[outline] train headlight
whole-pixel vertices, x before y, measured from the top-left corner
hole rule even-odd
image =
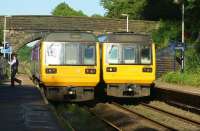
[[[46,68],[46,74],[56,74],[57,73],[57,69],[55,68]]]
[[[143,68],[143,72],[147,72],[151,73],[152,72],[152,68]]]
[[[85,69],[85,74],[96,74],[96,69]]]
[[[108,72],[117,72],[117,68],[115,67],[107,67],[106,70]]]

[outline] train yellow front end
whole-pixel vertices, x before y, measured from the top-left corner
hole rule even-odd
[[[41,41],[39,45],[35,47],[34,51],[37,58],[37,54],[39,55],[37,59],[33,59],[33,75],[40,83],[44,87],[46,94],[47,98],[51,100],[70,101],[85,101],[94,99],[94,92],[95,88],[99,82],[100,76],[99,70],[100,66],[99,59],[99,46],[94,35],[89,33],[80,33],[74,32],[72,33],[52,33],[48,35],[45,39]]]
[[[102,45],[102,56],[103,76],[103,80],[107,86],[106,91],[108,96],[123,97],[135,97],[150,96],[150,89],[154,84],[156,67],[155,56],[155,46],[152,42],[149,36],[145,35],[140,35],[132,33],[115,33],[109,34],[104,36],[104,39]]]

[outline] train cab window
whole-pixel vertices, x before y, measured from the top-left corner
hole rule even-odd
[[[95,46],[85,45],[83,48],[83,64],[88,65],[94,65],[95,63]]]
[[[123,60],[125,64],[135,64],[136,62],[136,50],[135,52],[136,48],[137,47],[124,47],[123,50]]]
[[[62,64],[62,60],[59,58],[61,58],[62,46],[60,43],[54,43],[48,42],[50,43],[46,43],[46,48],[45,59],[45,63],[48,65],[57,65]]]
[[[65,49],[65,58],[64,56],[65,63],[63,64],[73,65],[80,64],[79,55],[79,45],[77,44],[66,44]]]
[[[115,45],[111,45],[109,49],[108,47],[108,63],[112,63],[110,64],[114,63],[113,64],[119,63],[119,47]]]
[[[151,48],[148,46],[141,46],[141,64],[151,64]]]

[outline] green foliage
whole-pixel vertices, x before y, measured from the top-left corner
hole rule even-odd
[[[174,26],[180,25],[181,25],[181,15],[182,17],[181,10],[181,3],[177,4],[172,0],[101,0],[101,4],[107,11],[105,16],[113,18],[125,18],[120,14],[129,14],[129,18],[132,19],[156,20],[171,21],[171,23],[169,26],[165,24],[166,26],[165,28],[162,24],[161,30],[160,28],[159,32],[165,29],[166,27],[166,32],[165,30],[161,35],[166,35],[165,33],[167,33],[167,38],[164,40],[162,38],[162,42],[164,41],[165,46],[167,42],[170,34],[169,34],[171,29],[172,31],[172,38],[177,37],[173,35],[175,32],[179,32],[179,34],[182,34],[178,31],[180,31],[181,27],[176,31],[177,28]],[[185,36],[186,40],[190,40],[195,41],[200,33],[199,28],[200,30],[200,17],[199,13],[200,7],[200,0],[184,0],[185,10]],[[180,39],[181,35],[178,36],[176,40]],[[173,21],[178,21],[174,23],[176,24],[174,25],[173,25]],[[160,41],[158,37],[156,41]],[[175,29],[174,30],[171,28],[175,27]]]
[[[107,17],[116,18],[122,18],[121,14],[129,14],[130,18],[133,19],[144,19],[151,20],[168,19],[166,20],[172,19],[176,19],[180,18],[181,15],[180,8],[178,8],[178,5],[174,4],[172,0],[101,0],[101,4],[107,11],[106,15]]]
[[[186,3],[185,6],[186,4],[185,14],[186,24],[185,22],[186,30],[188,37],[191,37],[189,38],[194,40],[197,39],[198,36],[200,31],[199,28],[200,30],[200,17],[199,13],[200,7],[200,1],[198,0],[186,0],[188,1],[184,3]]]
[[[148,0],[148,2],[144,9],[142,13],[143,18],[149,20],[161,20],[159,19],[166,20],[180,20],[181,18],[181,8],[180,10],[179,5],[175,4],[174,5],[174,0]]]
[[[56,16],[86,16],[81,10],[77,11],[72,8],[67,4],[64,2],[62,3],[61,3],[58,5],[57,6],[53,11],[52,14]]]
[[[166,74],[165,74],[161,79],[166,82],[171,83],[182,85],[187,85],[196,86],[200,86],[200,72],[195,73],[187,72],[183,73],[177,72],[170,72]]]
[[[193,73],[197,73],[200,72],[200,53],[196,52],[199,50],[195,50],[199,47],[194,48],[196,49],[187,49],[186,54],[185,52],[186,64],[186,71]]]
[[[179,37],[180,39],[181,29],[180,24],[178,22],[174,21],[162,21],[161,20],[159,29],[152,32],[152,36],[153,40],[158,48],[160,48],[167,47],[170,40],[178,40]]]
[[[30,61],[31,52],[32,48],[25,46],[21,48],[18,52],[18,57],[20,61]]]
[[[101,18],[105,17],[100,15],[100,14],[94,14],[90,17]]]
[[[190,48],[186,50],[185,55],[185,71],[184,73],[180,73],[180,71],[174,72],[170,72],[162,76],[161,80],[170,83],[179,84],[183,85],[200,86],[200,54],[196,52],[199,51],[195,49],[197,49],[197,46],[194,50],[194,48]]]
[[[141,12],[142,12],[147,2],[147,0],[134,0],[130,1],[126,0],[101,0],[101,4],[107,11],[106,15],[107,17],[116,18],[122,18],[124,17],[120,14],[130,14],[130,18],[133,19],[141,19],[142,15],[141,17]]]
[[[57,114],[62,117],[64,116],[66,123],[71,123],[69,124],[73,127],[76,127],[76,130],[82,130],[84,129],[86,131],[102,131],[106,129],[106,125],[100,121],[100,120],[93,116],[88,111],[83,108],[82,108],[76,104],[72,104],[64,105],[61,104],[56,106]],[[86,126],[89,122],[90,126]]]
[[[20,73],[24,73],[30,76],[31,76],[31,70],[30,72],[31,66],[30,62],[31,64],[31,52],[32,48],[27,46],[23,46],[18,52],[18,57],[20,65],[19,63],[19,69],[18,69]]]

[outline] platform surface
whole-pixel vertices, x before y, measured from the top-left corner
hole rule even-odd
[[[196,87],[185,85],[180,85],[168,83],[159,81],[156,81],[155,84],[156,87],[159,88],[167,89],[177,91],[186,93],[190,94],[194,94],[200,96],[200,87]]]
[[[62,131],[63,129],[60,125],[55,115],[52,110],[52,109],[49,105],[45,103],[41,94],[37,88],[35,88],[27,76],[26,76],[20,75],[22,76],[18,76],[23,82],[21,86],[18,85],[14,87],[11,87],[9,81],[1,83],[0,86],[0,131]]]

